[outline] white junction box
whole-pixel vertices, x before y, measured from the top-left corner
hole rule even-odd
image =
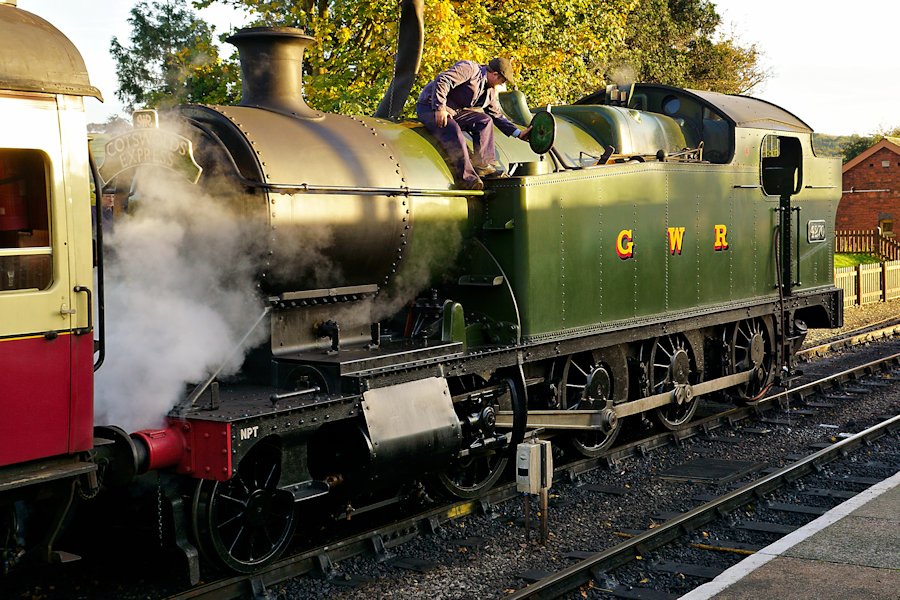
[[[537,440],[518,444],[516,454],[516,475],[517,491],[532,494],[538,494],[543,489],[547,489],[552,486],[553,464],[551,442],[546,440]]]

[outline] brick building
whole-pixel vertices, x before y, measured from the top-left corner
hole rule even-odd
[[[835,229],[840,230],[873,230],[879,227],[886,237],[894,237],[900,230],[900,196],[900,138],[889,137],[872,146],[843,165],[842,171],[843,193],[837,212]]]

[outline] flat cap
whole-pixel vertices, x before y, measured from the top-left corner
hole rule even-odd
[[[508,58],[498,57],[490,60],[487,67],[492,71],[496,72],[503,76],[506,81],[510,86],[514,86],[514,79],[512,65]]]

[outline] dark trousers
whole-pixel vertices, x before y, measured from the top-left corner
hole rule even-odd
[[[463,181],[473,181],[478,179],[468,152],[463,132],[469,133],[472,137],[474,149],[474,163],[485,166],[495,161],[494,130],[492,119],[489,115],[479,111],[462,110],[449,117],[445,127],[439,127],[435,120],[435,112],[428,106],[417,102],[416,109],[418,118],[437,140],[448,156],[456,171],[456,176]]]

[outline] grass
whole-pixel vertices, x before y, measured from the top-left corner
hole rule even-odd
[[[877,256],[863,253],[848,253],[844,254],[834,254],[834,267],[837,268],[850,267],[862,264],[869,264],[882,262]]]

